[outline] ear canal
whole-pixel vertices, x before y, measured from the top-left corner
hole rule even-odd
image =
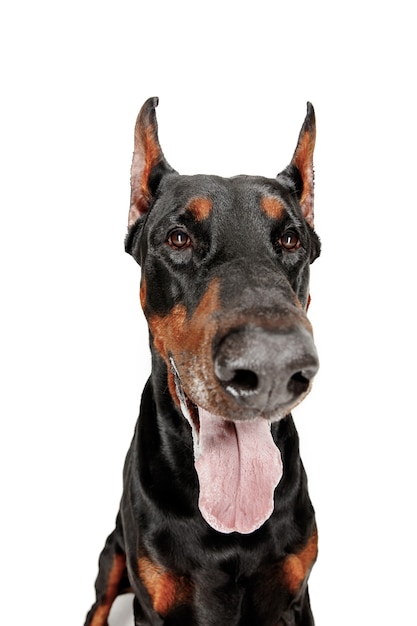
[[[129,228],[143,215],[147,213],[150,207],[153,195],[160,180],[165,173],[175,171],[166,161],[159,143],[157,122],[155,109],[158,105],[158,98],[154,97],[147,100],[142,107],[136,121],[134,137],[134,150],[131,171],[131,196],[128,223]]]
[[[313,154],[315,145],[316,131],[315,115],[313,105],[309,101],[307,104],[307,114],[300,132],[297,145],[290,165],[279,176],[283,175],[287,178],[290,177],[298,192],[300,197],[300,204],[303,215],[306,220],[313,229],[314,222],[314,181]]]

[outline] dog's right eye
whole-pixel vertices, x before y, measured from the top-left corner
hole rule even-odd
[[[169,245],[176,249],[183,249],[191,245],[191,239],[185,231],[181,229],[174,229],[169,235],[167,240]]]

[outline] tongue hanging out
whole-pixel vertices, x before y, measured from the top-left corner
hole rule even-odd
[[[237,532],[247,534],[259,528],[272,514],[274,503],[274,491],[282,476],[282,462],[280,453],[272,438],[270,425],[266,419],[260,418],[245,422],[231,422],[214,415],[199,406],[199,444],[195,464],[200,486],[199,507],[203,517],[215,530],[224,533]]]

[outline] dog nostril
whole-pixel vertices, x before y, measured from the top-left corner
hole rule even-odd
[[[232,387],[238,391],[243,392],[251,392],[257,389],[258,385],[258,376],[253,372],[249,370],[239,369],[235,371],[233,378],[227,383],[227,387]]]
[[[287,387],[288,391],[289,391],[295,395],[299,396],[307,391],[310,383],[309,379],[308,379],[299,371],[292,375],[288,383]]]

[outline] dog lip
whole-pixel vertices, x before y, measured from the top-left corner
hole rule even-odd
[[[181,383],[181,379],[175,362],[172,356],[169,356],[172,371],[174,378],[177,395],[179,400],[182,413],[189,423],[193,430],[193,436],[198,437],[199,427],[200,428],[198,407],[185,393]]]

